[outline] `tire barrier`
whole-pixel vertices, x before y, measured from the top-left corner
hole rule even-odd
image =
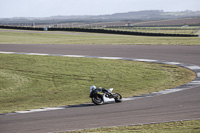
[[[29,27],[15,26],[10,26],[0,25],[0,28],[7,29],[13,29],[26,30],[35,30],[40,31],[44,30],[44,28],[36,27]]]
[[[164,37],[162,36],[171,37],[198,37],[198,35],[186,34],[173,34],[157,33],[150,33],[140,32],[124,31],[113,30],[99,29],[80,28],[48,28],[48,31],[69,31],[82,32],[99,33],[113,34],[126,35],[143,36],[157,36]],[[29,27],[13,26],[8,26],[0,25],[0,28],[11,29],[29,30],[31,30],[43,31],[44,29],[45,28],[35,27]]]

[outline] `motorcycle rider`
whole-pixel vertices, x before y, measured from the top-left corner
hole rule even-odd
[[[122,96],[118,93],[112,93],[113,88],[108,89],[108,90],[102,87],[98,87],[98,88],[94,85],[90,87],[90,96],[89,96],[92,100],[93,103],[97,105],[100,105],[104,103],[104,102],[108,102],[106,103],[113,101],[111,102],[115,101],[116,103],[121,102]]]
[[[104,88],[100,87],[98,87],[98,88],[94,85],[90,87],[90,94],[93,90],[97,89],[102,91],[103,92],[108,92],[108,90]]]

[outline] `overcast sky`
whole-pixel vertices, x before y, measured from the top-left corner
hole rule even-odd
[[[145,10],[155,10],[174,11],[178,11],[191,10],[195,11],[199,10],[200,12],[200,0],[0,0],[0,18],[21,17],[44,17],[62,15],[100,15],[117,13],[122,12],[136,11]]]

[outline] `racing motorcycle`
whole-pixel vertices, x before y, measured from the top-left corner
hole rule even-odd
[[[112,93],[113,89],[114,88],[111,88],[107,90],[104,88],[99,89],[101,88],[99,88],[95,88],[97,89],[91,90],[90,94],[90,98],[91,98],[93,103],[97,105],[101,105],[105,103],[109,103],[114,102],[118,103],[122,101],[122,96],[118,93]]]

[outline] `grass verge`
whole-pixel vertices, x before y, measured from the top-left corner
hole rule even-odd
[[[182,27],[116,27],[114,28],[107,28],[105,29],[113,30],[128,31],[140,32],[153,33],[158,33],[173,34],[193,34],[193,32],[195,32],[194,34],[196,35],[200,34],[199,27],[184,27],[186,28]]]
[[[138,36],[118,35],[105,34],[101,34],[89,33],[91,34],[86,33],[66,32],[54,32],[50,31],[44,32],[25,31],[17,32],[17,30],[0,30],[0,44],[84,44],[105,45],[200,45],[200,37],[156,37]]]
[[[133,133],[131,132],[138,133],[199,133],[200,131],[200,120],[194,120],[192,121],[171,122],[167,123],[153,124],[142,125],[132,126],[126,126],[118,127],[108,128],[104,128],[94,129],[84,130],[69,132],[70,133],[89,133],[87,132],[94,133]]]
[[[190,70],[175,66],[161,64],[119,60],[92,59],[90,58],[71,58],[67,57],[45,56],[19,55],[14,55],[0,54],[0,105],[0,113],[4,113],[37,108],[57,106],[62,106],[92,102],[89,98],[89,87],[92,85],[100,86],[108,88],[111,87],[115,88],[115,92],[119,92],[123,97],[127,97],[149,93],[178,86],[189,82],[195,78],[196,74]]]

